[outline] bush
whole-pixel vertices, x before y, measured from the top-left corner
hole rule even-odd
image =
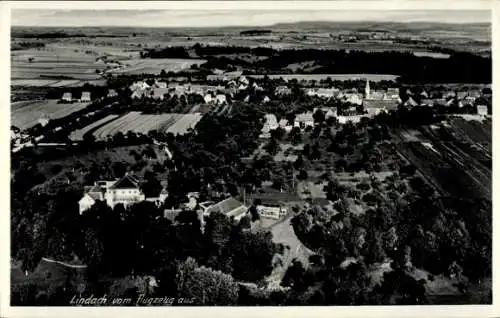
[[[369,184],[365,182],[361,182],[356,185],[356,188],[363,191],[368,191],[370,189],[370,185]]]

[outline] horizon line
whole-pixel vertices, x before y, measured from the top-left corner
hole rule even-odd
[[[339,21],[317,20],[302,20],[304,21],[288,22],[281,22],[268,25],[261,25],[257,24],[253,25],[234,25],[206,26],[149,26],[143,25],[133,26],[111,25],[53,25],[45,25],[11,24],[11,28],[16,27],[45,28],[120,28],[143,29],[151,28],[152,29],[176,29],[180,28],[189,29],[207,29],[230,28],[270,28],[282,25],[291,25],[309,23],[320,23],[343,24],[375,24],[373,23],[382,24],[423,24],[446,25],[487,25],[492,26],[492,22],[450,22],[442,21],[444,22],[430,21],[410,21],[406,22],[398,21],[370,20],[347,20]]]

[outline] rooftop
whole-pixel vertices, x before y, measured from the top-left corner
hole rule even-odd
[[[220,212],[226,215],[227,216],[236,216],[246,212],[246,207],[239,201],[231,197],[231,198],[226,199],[210,206],[208,208],[206,211],[207,215],[213,212]]]
[[[123,177],[111,186],[110,189],[135,189],[139,188],[139,183],[138,179],[131,175],[126,175]]]

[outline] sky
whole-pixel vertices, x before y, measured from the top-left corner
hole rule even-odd
[[[490,12],[485,10],[422,10],[390,11],[332,10],[300,10],[217,10],[206,10],[202,11],[188,10],[47,10],[11,9],[11,26],[68,26],[106,26],[149,27],[213,27],[236,26],[268,26],[280,23],[290,23],[308,21],[333,21],[337,22],[356,21],[385,22],[429,22],[452,23],[487,23],[491,22]]]

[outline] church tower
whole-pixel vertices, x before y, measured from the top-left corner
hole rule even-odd
[[[366,81],[365,93],[365,97],[366,99],[370,99],[370,89],[369,80]]]

